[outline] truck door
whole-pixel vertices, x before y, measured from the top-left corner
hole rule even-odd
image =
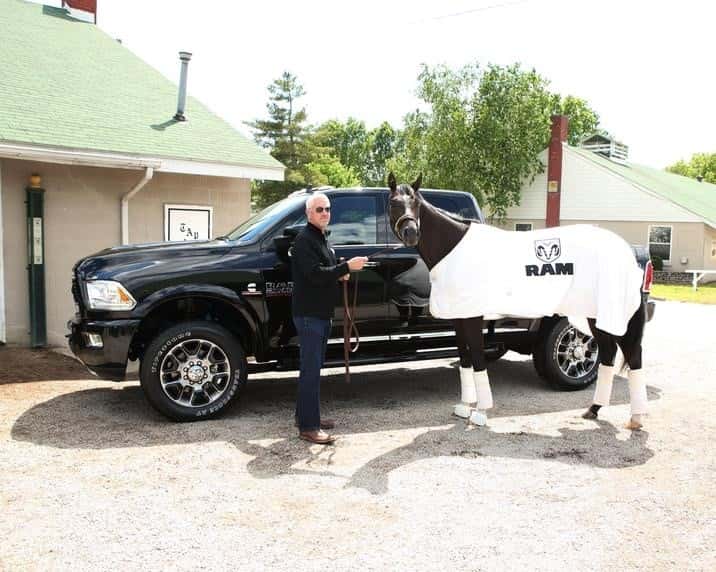
[[[385,234],[379,232],[378,224],[383,222],[381,194],[367,192],[360,193],[334,194],[330,195],[331,207],[331,216],[329,242],[334,249],[337,260],[343,258],[347,260],[355,256],[370,256],[386,248],[388,244],[380,242],[379,233],[383,239]],[[352,274],[349,284],[349,298],[352,304],[354,289],[357,283],[357,303],[354,319],[361,337],[387,335],[386,330],[389,318],[389,311],[386,298],[386,278],[385,269],[379,260],[373,260],[360,272]],[[342,337],[343,331],[344,309],[342,291],[336,310],[332,338]]]

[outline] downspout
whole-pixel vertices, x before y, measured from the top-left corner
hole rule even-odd
[[[4,231],[2,213],[2,172],[3,162],[0,158],[0,256],[3,258],[0,258],[0,343],[4,344],[7,342],[6,333],[6,322],[4,276]]]
[[[121,198],[121,238],[122,244],[129,244],[128,213],[128,201],[136,194],[152,179],[154,172],[154,167],[146,167],[145,172],[141,180],[128,192]]]

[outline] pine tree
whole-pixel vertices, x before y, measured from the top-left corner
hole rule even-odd
[[[263,207],[283,198],[293,191],[306,185],[306,179],[303,167],[310,162],[312,155],[311,147],[305,140],[310,131],[306,124],[307,116],[305,108],[299,108],[297,100],[306,94],[297,77],[286,71],[268,87],[269,99],[267,105],[268,119],[260,119],[247,123],[254,131],[254,139],[260,145],[270,150],[271,155],[286,166],[285,181],[260,181],[255,183],[252,189],[252,201],[259,207]]]

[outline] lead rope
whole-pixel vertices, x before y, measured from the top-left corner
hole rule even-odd
[[[356,352],[360,344],[359,336],[359,332],[354,320],[355,311],[357,304],[358,280],[358,274],[356,274],[353,295],[352,305],[349,304],[348,285],[348,280],[343,280],[343,292],[344,314],[343,324],[344,344],[345,377],[346,383],[350,383],[350,354]],[[354,332],[356,340],[355,347],[351,348],[351,338]]]

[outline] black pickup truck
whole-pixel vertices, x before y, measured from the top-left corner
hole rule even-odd
[[[209,241],[116,246],[80,260],[73,268],[72,292],[76,305],[76,316],[68,323],[70,348],[95,375],[110,380],[125,380],[128,360],[140,360],[139,377],[146,397],[157,410],[174,420],[187,421],[211,417],[223,411],[238,394],[250,372],[298,368],[297,336],[291,318],[292,286],[289,253],[291,239],[306,222],[304,207],[308,191],[300,191],[258,213],[228,235]],[[358,276],[355,322],[360,334],[360,347],[350,358],[353,364],[382,363],[457,356],[455,338],[450,323],[431,316],[427,305],[430,291],[428,271],[415,249],[401,246],[389,229],[387,213],[388,189],[379,188],[322,189],[331,199],[330,241],[338,257],[369,256],[371,262]],[[598,360],[595,341],[571,327],[565,318],[553,316],[535,320],[511,317],[486,323],[485,342],[488,359],[497,359],[509,350],[532,355],[536,371],[558,390],[584,389],[595,380]],[[485,222],[473,195],[457,191],[425,190],[423,196],[436,206],[459,216]],[[336,308],[332,337],[328,346],[326,366],[343,364],[343,304]],[[646,249],[635,246],[635,256],[645,271],[644,296],[647,301],[652,267]],[[649,303],[649,319],[654,305]]]

